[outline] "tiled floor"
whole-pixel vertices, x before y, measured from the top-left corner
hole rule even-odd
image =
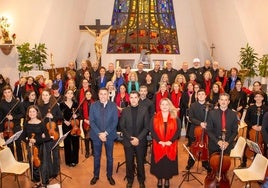
[[[94,186],[90,186],[89,182],[92,177],[93,173],[93,160],[92,156],[85,160],[84,155],[80,153],[80,160],[79,164],[75,167],[69,167],[65,165],[62,158],[61,167],[62,173],[63,173],[71,177],[73,179],[67,178],[63,181],[62,186],[64,188],[85,188],[89,187],[100,188],[106,188],[111,187],[122,188],[126,187],[126,181],[124,181],[125,173],[125,165],[123,165],[119,168],[118,173],[116,173],[117,163],[124,161],[124,157],[123,148],[120,143],[116,143],[114,150],[114,174],[113,176],[116,182],[116,186],[111,186],[107,180],[106,175],[105,168],[106,170],[105,150],[103,150],[100,179]],[[182,144],[186,141],[182,137],[178,145],[179,149],[179,168],[180,174],[172,179],[170,188],[177,188],[183,179],[182,175],[186,165],[188,157],[188,155]],[[145,164],[146,172],[146,188],[155,188],[157,181],[155,177],[150,174],[150,164]],[[16,182],[14,182],[14,177],[8,176],[3,179],[3,188],[16,188],[17,186]],[[203,187],[199,182],[190,178],[192,180],[188,182],[184,181],[181,188],[199,188]],[[22,188],[29,188],[33,185],[29,179],[24,176],[19,176],[20,183]],[[206,171],[199,167],[198,171],[201,173],[195,174],[198,179],[203,183],[206,176]],[[239,188],[245,186],[236,178],[233,183],[232,187]],[[233,161],[232,165],[228,173],[229,179],[231,180],[232,173],[233,167]],[[197,165],[196,163],[191,171],[196,173],[197,169]],[[136,178],[133,185],[134,188],[139,187]],[[260,187],[257,183],[253,183],[252,186],[254,188]],[[54,184],[58,181],[54,180],[49,184]],[[61,155],[63,158],[63,149],[61,149]],[[64,174],[62,177],[65,178]]]

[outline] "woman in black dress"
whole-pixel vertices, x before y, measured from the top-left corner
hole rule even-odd
[[[63,114],[63,125],[62,123],[63,134],[66,134],[67,132],[72,130],[73,128],[71,124],[71,120],[77,120],[78,114],[73,111],[77,111],[78,105],[76,101],[75,103],[74,96],[74,92],[72,89],[68,89],[65,91],[64,98],[64,102],[60,104],[60,108]],[[79,158],[78,156],[79,152],[79,139],[80,135],[76,134],[72,135],[71,131],[67,136],[64,141],[65,164],[69,166],[74,167],[78,164]],[[77,126],[79,127],[79,122]]]
[[[160,102],[160,110],[162,111],[157,112],[152,120],[150,127],[151,134],[152,138],[152,151],[151,167],[150,172],[157,177],[158,180],[157,187],[162,188],[162,182],[164,178],[165,180],[164,184],[165,188],[169,188],[169,181],[174,175],[178,175],[178,166],[177,145],[178,139],[180,132],[181,124],[179,119],[177,116],[177,110],[169,99],[163,98]]]
[[[32,176],[32,180],[35,184],[36,183],[33,187],[40,187],[42,182],[42,185],[47,185],[49,182],[48,166],[47,164],[49,160],[50,156],[50,153],[46,152],[44,152],[44,143],[50,141],[50,137],[46,128],[45,128],[44,124],[41,120],[41,114],[37,106],[33,105],[31,105],[30,107],[29,105],[26,115],[26,120],[24,124],[23,132],[21,136],[22,140],[24,140],[27,144],[28,158],[31,168],[30,168]],[[37,154],[38,152],[38,155],[34,155],[34,153]],[[41,181],[41,183],[37,183]]]

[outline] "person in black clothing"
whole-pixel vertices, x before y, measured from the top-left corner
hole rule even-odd
[[[144,64],[141,62],[139,62],[137,66],[138,71],[137,69],[136,73],[138,78],[139,85],[141,85],[145,84],[146,80],[146,78],[147,72],[143,70],[144,68]]]
[[[245,120],[244,120],[247,125],[247,134],[246,136],[249,140],[249,132],[252,130],[257,131],[261,131],[262,127],[263,115],[268,111],[267,106],[263,104],[264,97],[262,93],[263,92],[258,91],[256,93],[255,91],[254,101],[255,99],[255,104],[248,107],[245,118]],[[247,157],[245,154],[247,152],[244,152],[244,154],[240,167],[246,167],[247,163]],[[254,141],[256,140],[251,140]]]
[[[73,90],[69,89],[68,88],[65,92],[64,97],[65,97],[64,101],[60,105],[60,110],[62,111],[63,115],[63,122],[62,126],[63,130],[63,134],[65,134],[69,131],[72,131],[73,126],[74,126],[76,122],[78,127],[79,125],[80,124],[76,121],[78,117],[78,112],[74,113],[78,106],[77,102],[74,99],[74,94]],[[64,141],[64,148],[65,164],[71,167],[75,167],[78,164],[79,160],[79,134],[77,135],[70,132],[67,136]],[[73,120],[74,125],[71,125],[71,120]]]
[[[23,107],[24,107],[24,111],[26,112],[28,107],[32,105],[36,105],[35,104],[37,100],[37,97],[35,92],[34,90],[30,90],[26,92],[24,99],[22,103]]]
[[[252,105],[255,104],[256,101],[254,99],[256,91],[257,92],[261,92],[264,98],[263,101],[263,103],[267,105],[268,103],[267,98],[267,94],[262,90],[262,86],[260,82],[259,81],[255,81],[253,84],[253,91],[249,96],[248,105]]]
[[[215,82],[212,86],[212,87],[209,97],[208,95],[206,100],[212,105],[213,105],[213,108],[218,108],[218,101],[220,93],[220,86],[216,83]]]
[[[160,63],[161,62],[157,61],[154,63],[154,67],[152,71],[151,69],[148,73],[151,75],[152,79],[152,82],[155,83],[156,83],[156,90],[160,89],[159,88],[159,85],[158,84],[160,81],[162,75],[162,71],[160,69]]]
[[[37,104],[40,110],[42,116],[42,120],[47,127],[51,127],[51,126],[50,122],[54,122],[55,124],[60,120],[62,120],[62,114],[57,103],[56,99],[51,94],[49,89],[43,89],[40,96],[38,99]],[[59,162],[60,164],[59,157],[59,150],[57,146],[52,152],[52,157],[50,165],[50,177],[54,178],[58,175],[59,171]],[[52,148],[55,144],[57,140],[57,137],[53,135],[49,135],[52,139],[52,140],[44,144],[44,148],[46,152],[50,152]],[[59,134],[58,129],[57,125],[55,129],[56,135]]]
[[[179,71],[178,69],[178,74],[182,74],[185,78],[187,83],[189,80],[189,73],[188,66],[188,62],[184,62],[182,63],[182,67]]]
[[[234,141],[238,133],[238,130],[237,117],[235,112],[228,108],[228,104],[230,103],[230,98],[229,94],[225,93],[221,93],[219,99],[219,108],[217,109],[211,110],[208,115],[208,119],[207,124],[206,131],[208,135],[209,139],[208,145],[209,153],[210,155],[216,152],[221,152],[223,149],[225,154],[229,155],[231,150],[234,146]],[[223,141],[223,132],[225,135],[225,141]]]
[[[107,78],[107,82],[111,81],[113,76],[114,76],[115,70],[114,72],[115,68],[113,63],[109,63],[108,68],[108,69],[105,74],[106,78]]]
[[[76,80],[76,86],[79,87],[81,82],[84,77],[84,73],[87,69],[88,70],[87,64],[86,60],[82,60],[81,65],[81,69],[77,70],[76,73],[76,77],[75,82]]]
[[[31,105],[27,110],[25,124],[24,122],[23,131],[21,137],[21,138],[27,145],[28,159],[31,167],[30,170],[32,171],[32,175],[31,180],[36,183],[37,183],[32,187],[39,187],[42,185],[41,184],[36,182],[42,181],[41,182],[45,187],[45,185],[49,184],[49,173],[48,164],[51,162],[50,153],[49,151],[45,152],[46,151],[44,148],[44,143],[50,141],[50,136],[48,133],[47,128],[46,130],[43,120],[42,122],[41,114],[37,106],[33,105]],[[34,149],[38,151],[38,156],[35,156],[35,162],[34,160],[32,154],[33,156],[33,151]],[[39,165],[39,161],[40,159],[40,163]]]
[[[146,107],[139,105],[139,93],[136,91],[132,91],[130,94],[130,106],[124,109],[120,121],[120,125],[123,135],[123,142],[126,161],[126,168],[127,188],[131,188],[134,180],[134,173],[135,169],[134,160],[134,156],[136,157],[137,165],[137,177],[141,188],[146,188],[144,183],[145,179],[144,158],[146,150],[147,142],[146,136],[148,132],[149,118],[148,112]]]
[[[235,111],[237,112],[239,118],[241,118],[243,111],[247,104],[247,95],[242,89],[242,83],[239,79],[238,81],[237,79],[236,84],[234,89],[230,91],[230,102],[229,107]]]
[[[6,140],[15,133],[21,130],[20,120],[24,117],[25,112],[23,107],[24,106],[20,103],[21,102],[13,97],[12,88],[7,85],[3,87],[3,98],[0,103],[0,137]],[[15,141],[16,147],[16,155],[15,154],[13,143],[9,144],[8,146],[11,150],[14,156],[16,156],[17,155],[17,160],[19,161],[23,161],[22,149],[21,144],[21,140],[19,139]],[[14,127],[13,128],[9,127],[9,122],[13,122],[14,123]]]
[[[189,137],[191,145],[190,147],[192,147],[192,144],[195,144],[195,142],[201,142],[198,140],[196,140],[195,134],[194,136],[194,131],[197,126],[201,126],[204,129],[206,129],[207,124],[207,120],[205,119],[208,113],[206,103],[206,94],[204,90],[203,89],[199,89],[199,90],[197,93],[197,98],[198,100],[192,104],[189,110],[189,119],[191,122],[191,126],[189,132]],[[190,170],[194,164],[196,162],[191,158],[193,157],[189,156],[188,161],[188,163],[186,167],[186,170]],[[209,173],[211,170],[211,169],[209,165],[208,160],[204,160],[203,162],[202,160],[202,165]],[[199,161],[201,159],[198,159],[201,156],[195,156]],[[206,135],[204,135],[204,140],[207,140],[205,139]]]
[[[201,70],[200,69],[200,59],[198,58],[194,58],[193,61],[193,68],[192,66],[189,70],[189,76],[192,72],[193,73],[196,75],[196,82],[201,83],[202,81],[203,75]]]
[[[162,74],[164,74],[164,73],[168,75],[168,79],[170,84],[173,84],[176,76],[177,76],[177,70],[172,67],[172,61],[170,60],[169,59],[166,63],[166,68],[162,70]]]
[[[152,78],[150,74],[148,72],[146,76],[146,81],[144,85],[147,87],[147,98],[151,100],[155,99],[154,98],[154,95],[157,90],[156,91],[157,86],[156,86],[155,82],[152,81]]]

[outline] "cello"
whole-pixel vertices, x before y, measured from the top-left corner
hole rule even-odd
[[[227,173],[231,165],[231,160],[229,156],[225,155],[224,154],[224,150],[227,148],[222,148],[220,153],[217,152],[212,154],[210,158],[210,165],[212,169],[212,172],[206,176],[205,180],[205,184],[204,187],[207,188],[230,188],[230,182],[228,178]],[[225,142],[225,130],[223,130],[222,133],[222,141]]]
[[[249,139],[254,142],[258,144],[263,155],[264,151],[264,144],[262,135],[261,131],[254,130],[252,127],[249,132]],[[260,118],[261,112],[262,111],[261,107],[258,107],[257,110],[257,122],[256,126],[258,127],[260,122]],[[248,158],[253,158],[255,153],[252,151],[247,147],[246,152],[247,159]]]
[[[205,129],[201,127],[201,124],[200,126],[196,126],[194,132],[195,137],[195,141],[190,148],[191,153],[199,160],[203,161],[207,161],[209,159],[208,142],[208,138],[206,134],[205,133]],[[209,109],[209,105],[208,103],[206,104],[205,113],[204,122],[208,121],[207,120],[207,117]]]

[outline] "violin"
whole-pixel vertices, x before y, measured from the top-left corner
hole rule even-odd
[[[33,164],[36,168],[40,167],[41,163],[40,159],[39,158],[39,152],[38,148],[34,145],[31,146],[32,148],[31,147],[32,151],[32,156]],[[33,132],[32,135],[31,139],[34,139],[35,135]]]
[[[208,142],[208,137],[205,133],[205,129],[200,126],[197,126],[194,131],[195,139],[195,141],[190,148],[192,154],[197,158],[202,161],[206,161],[209,159]],[[206,103],[205,115],[204,122],[206,122],[209,109],[209,105],[207,104]]]
[[[46,127],[50,136],[54,139],[52,140],[58,140],[59,136],[59,134],[56,130],[57,124],[50,119],[52,118],[48,118],[49,120],[49,121],[46,125]],[[50,111],[52,110],[48,109],[48,113],[52,112]]]
[[[257,131],[252,128],[251,128],[249,132],[249,139],[254,142],[258,144],[261,150],[262,154],[264,153],[264,144],[262,135],[261,131]],[[253,151],[251,151],[247,146],[246,152],[246,156],[249,158],[253,158],[255,154]],[[258,107],[257,110],[257,126],[259,126],[260,120],[261,111],[261,107]]]
[[[14,126],[14,122],[8,119],[9,120],[5,121],[4,126],[4,130],[3,134],[4,138],[8,139],[9,138],[13,135],[14,135],[14,133],[13,129],[15,125]],[[7,118],[7,116],[11,114],[11,113],[20,101],[18,99],[17,101],[12,107],[7,114],[5,118],[3,118],[1,122],[0,123],[0,124],[4,122],[3,121]]]
[[[5,121],[4,126],[4,130],[3,134],[4,138],[9,138],[14,135],[14,131],[13,130],[14,126],[14,122],[10,120],[6,120],[8,121]]]
[[[71,135],[80,136],[81,135],[81,131],[79,125],[79,120],[75,118],[72,117],[71,121],[70,122],[70,123],[72,127],[72,129],[70,133]],[[73,114],[75,114],[75,111],[73,107],[72,111],[73,109]]]
[[[229,169],[231,165],[231,159],[229,156],[225,155],[224,154],[224,149],[222,149],[220,153],[217,152],[212,154],[210,158],[210,167],[212,168],[212,172],[206,176],[205,180],[205,184],[204,187],[207,188],[230,188],[230,182],[227,175]],[[223,130],[222,140],[225,141],[225,133]]]

